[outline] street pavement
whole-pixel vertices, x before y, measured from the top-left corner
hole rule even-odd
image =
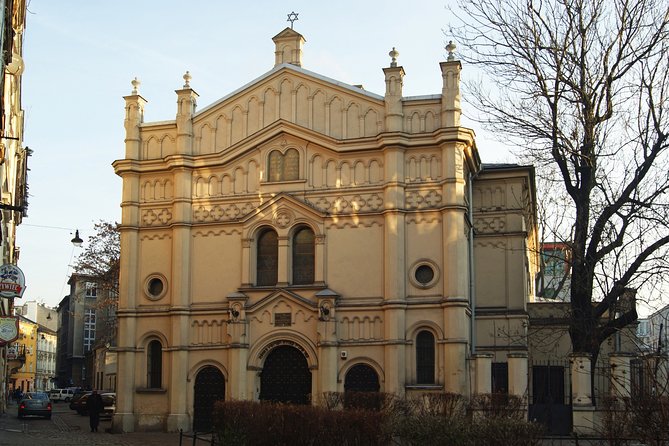
[[[147,432],[116,434],[110,434],[111,420],[101,420],[97,433],[90,432],[89,421],[88,417],[79,415],[68,408],[68,403],[60,402],[53,404],[52,420],[32,417],[17,419],[17,407],[15,403],[10,403],[6,413],[0,415],[0,446],[77,446],[81,445],[100,446],[106,445],[113,446],[179,446],[179,433]],[[191,446],[193,440],[184,437],[182,446]],[[205,441],[197,441],[196,445],[205,446]]]

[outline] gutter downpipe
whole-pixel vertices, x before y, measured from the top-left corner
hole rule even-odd
[[[478,174],[472,174],[470,170],[469,174],[468,189],[468,209],[469,231],[469,260],[468,264],[469,274],[469,301],[471,314],[470,327],[470,352],[473,357],[476,353],[476,339],[475,322],[476,312],[475,308],[476,304],[475,283],[474,252],[474,243],[473,200],[473,180]]]

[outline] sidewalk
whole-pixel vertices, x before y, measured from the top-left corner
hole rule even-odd
[[[111,426],[111,420],[101,420],[98,433],[91,433],[88,424],[88,417],[76,415],[65,403],[55,403],[52,419],[48,420],[36,418],[18,419],[16,415],[16,403],[11,402],[5,414],[0,414],[0,446],[129,446],[179,446],[179,433],[145,432],[114,434],[108,432]],[[184,438],[182,446],[189,446],[193,444],[191,439]],[[204,446],[208,443],[197,441],[196,446]]]

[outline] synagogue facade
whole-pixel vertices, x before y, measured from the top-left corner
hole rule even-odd
[[[435,65],[435,75],[444,79],[441,93],[413,97],[403,96],[404,71],[393,48],[389,65],[381,70],[387,88],[382,96],[302,68],[303,36],[288,27],[275,37],[274,68],[202,110],[196,107],[198,97],[186,72],[184,86],[178,90],[175,120],[144,123],[146,101],[139,93],[137,79],[125,101],[125,157],[112,164],[123,182],[121,236],[117,400],[114,430],[202,430],[210,421],[212,402],[218,399],[259,400],[319,404],[326,392],[377,391],[409,396],[425,392],[455,392],[467,395],[490,392],[492,369],[505,371],[508,391],[523,396],[527,390],[527,307],[538,262],[533,168],[527,166],[483,164],[480,158],[473,130],[460,126],[460,64],[449,47],[448,60]]]

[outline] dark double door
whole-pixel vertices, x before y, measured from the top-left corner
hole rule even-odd
[[[278,346],[270,351],[265,361],[261,375],[261,387],[259,400],[297,404],[308,404],[311,399],[311,392],[312,378],[305,355],[296,348],[289,346]]]

